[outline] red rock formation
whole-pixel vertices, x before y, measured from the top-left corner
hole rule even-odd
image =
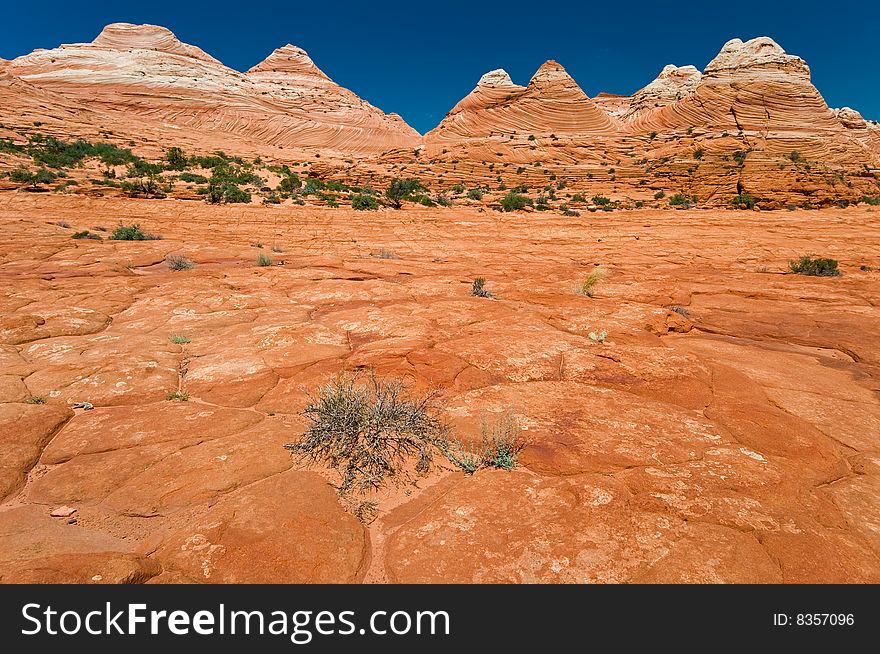
[[[29,83],[108,112],[158,120],[169,130],[182,128],[199,130],[220,148],[229,137],[288,147],[307,147],[339,151],[347,155],[376,153],[396,147],[417,146],[420,136],[397,116],[388,116],[347,90],[338,86],[319,70],[302,50],[288,46],[275,51],[268,59],[244,74],[228,68],[198,48],[180,42],[168,29],[149,25],[110,24],[92,43],[66,45],[50,50],[39,50],[11,61],[7,70]]]

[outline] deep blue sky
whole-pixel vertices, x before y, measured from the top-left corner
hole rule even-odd
[[[494,68],[504,67],[516,82],[524,84],[545,59],[558,59],[590,97],[603,90],[628,95],[651,81],[665,63],[692,64],[702,69],[728,39],[768,35],[810,64],[814,82],[831,107],[847,105],[859,110],[866,118],[880,119],[880,59],[877,48],[880,2],[796,2],[771,0],[724,2],[613,0],[597,3],[569,0],[448,1],[386,0],[379,2],[268,0],[239,2],[89,0],[84,2],[45,0],[7,4],[0,27],[0,57],[9,59],[38,48],[92,40],[107,22],[153,23],[169,27],[183,41],[195,44],[231,67],[243,71],[263,59],[272,49],[289,42],[303,47],[331,78],[388,112],[396,111],[421,133],[435,126],[455,103],[472,89],[482,73]]]

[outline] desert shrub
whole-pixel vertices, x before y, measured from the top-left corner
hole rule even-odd
[[[680,206],[688,208],[692,205],[692,199],[688,196],[681,193],[677,193],[669,197],[668,202],[670,206]]]
[[[838,268],[838,261],[833,259],[825,258],[812,258],[805,254],[798,259],[789,261],[789,268],[793,273],[810,276],[840,276],[841,274]]]
[[[583,194],[577,193],[572,196],[571,201],[574,202],[586,203],[587,201],[586,197]]]
[[[73,234],[72,237],[74,239],[102,240],[102,237],[87,230],[83,230],[85,231],[80,231]]]
[[[138,224],[134,224],[127,226],[120,223],[109,237],[110,240],[135,241],[152,240],[159,240],[161,237],[143,232]]]
[[[398,210],[402,205],[402,201],[408,199],[415,193],[425,189],[419,181],[413,178],[407,179],[394,178],[391,182],[386,190],[385,195],[392,207]]]
[[[469,199],[478,201],[482,200],[483,194],[481,190],[477,188],[473,188],[468,191],[467,196]]]
[[[41,168],[34,172],[32,172],[22,166],[9,172],[9,179],[15,182],[28,184],[35,187],[41,184],[50,184],[58,178],[57,174],[47,170],[45,168]]]
[[[295,173],[289,171],[289,174],[280,180],[276,189],[279,192],[288,194],[297,192],[302,186],[302,182],[299,176]]]
[[[880,205],[880,196],[869,196],[865,195],[862,199],[863,202],[869,205],[876,206]]]
[[[191,339],[185,336],[181,335],[170,335],[170,342],[176,344],[181,345],[190,343]]]
[[[804,160],[800,152],[796,150],[792,150],[787,157],[793,162],[798,163]]]
[[[179,179],[184,182],[200,184],[205,184],[209,182],[208,178],[202,175],[194,173],[188,172],[184,172],[179,175]]]
[[[737,150],[733,152],[732,157],[736,163],[740,165],[740,166],[744,165],[747,155],[747,151]]]
[[[444,453],[450,461],[466,473],[471,474],[482,468],[493,468],[511,471],[516,467],[518,455],[527,443],[522,437],[522,429],[515,415],[506,410],[491,425],[484,416],[481,420],[481,443],[468,447],[456,440],[449,443]]]
[[[648,135],[651,140],[655,139],[657,135],[657,132],[655,131],[651,131]]]
[[[701,148],[697,148],[699,149],[694,150],[693,155],[694,159],[698,160],[702,159],[704,155],[704,150]]]
[[[176,401],[185,402],[189,400],[189,393],[185,391],[175,391],[170,393],[166,396],[166,400],[171,401]]]
[[[41,405],[46,404],[46,399],[42,396],[37,395],[33,395],[26,398],[25,403],[35,405]]]
[[[601,195],[596,195],[591,198],[592,204],[603,207],[611,205],[611,200],[608,198]]]
[[[377,210],[379,206],[378,202],[373,196],[365,194],[351,194],[350,199],[352,208],[356,210]]]
[[[602,266],[596,266],[587,276],[582,283],[579,290],[581,294],[592,298],[594,295],[595,289],[601,281],[605,279],[608,275],[608,270]]]
[[[256,260],[256,266],[261,267],[265,267],[273,265],[273,260],[268,254],[264,253],[260,253]]]
[[[570,217],[576,217],[580,215],[578,211],[571,209],[567,204],[563,204],[559,207],[561,211],[563,216]]]
[[[123,181],[119,186],[124,193],[130,197],[136,198],[140,197],[161,199],[167,196],[161,188],[160,183],[162,179],[151,174],[136,179]]]
[[[452,206],[452,202],[446,195],[441,194],[436,197],[436,203],[441,206],[446,207]]]
[[[187,257],[180,255],[171,254],[166,257],[166,264],[171,271],[180,271],[193,269],[195,267],[195,263]]]
[[[523,209],[524,207],[534,205],[531,199],[519,193],[515,190],[511,190],[501,199],[500,203],[501,207],[504,212],[510,212]]]
[[[604,342],[607,336],[607,332],[604,330],[600,330],[599,332],[591,331],[587,334],[590,341],[597,342],[599,343]]]
[[[452,188],[453,193],[457,194],[461,194],[464,193],[465,189],[464,185],[459,183],[456,183]]]
[[[654,199],[659,200],[664,198],[666,193],[662,190],[658,190],[654,195]]]
[[[478,277],[473,282],[470,295],[477,297],[491,298],[493,295],[485,286],[486,280],[482,277]]]
[[[385,248],[381,248],[376,254],[375,256],[380,259],[390,260],[394,260],[399,259],[398,255],[392,251]]]
[[[738,209],[752,209],[755,207],[757,202],[755,198],[746,193],[740,193],[732,199],[732,205]]]
[[[189,161],[184,152],[181,148],[175,146],[168,149],[165,154],[166,166],[167,169],[181,171],[187,168]]]
[[[397,380],[381,380],[373,373],[365,380],[357,375],[344,374],[317,390],[302,414],[308,421],[308,428],[297,441],[283,446],[302,459],[325,464],[337,470],[342,477],[337,491],[344,496],[352,492],[361,493],[380,488],[387,481],[403,485],[430,471],[435,450],[446,452],[448,427],[440,417],[435,394],[416,397],[410,395],[402,382]]]

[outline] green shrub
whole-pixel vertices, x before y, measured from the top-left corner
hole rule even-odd
[[[419,181],[413,178],[407,179],[394,178],[391,182],[386,190],[385,195],[392,207],[398,210],[402,205],[402,201],[409,199],[415,193],[425,189]]]
[[[604,196],[600,195],[596,195],[591,198],[592,204],[602,207],[611,205],[611,200]]]
[[[138,224],[134,224],[127,226],[120,223],[115,229],[109,238],[111,240],[132,241],[155,240],[159,240],[161,237],[143,232]]]
[[[452,206],[453,202],[446,196],[440,193],[435,200],[437,204],[441,206],[446,207]]]
[[[256,260],[256,266],[261,267],[273,266],[273,260],[268,254],[264,253],[260,253]]]
[[[473,188],[468,191],[467,196],[469,199],[479,201],[483,199],[483,194],[481,190],[477,188]]]
[[[464,193],[465,189],[464,185],[459,183],[456,183],[452,188],[453,193],[457,194],[461,194]]]
[[[183,150],[178,147],[170,147],[165,154],[166,165],[167,169],[181,171],[187,167],[189,162]]]
[[[841,274],[838,268],[838,261],[833,259],[825,258],[811,258],[810,256],[804,255],[798,259],[789,261],[789,267],[792,272],[797,274],[811,276],[840,276]]]
[[[46,399],[42,396],[37,395],[33,395],[26,398],[25,403],[33,405],[41,405],[46,404]]]
[[[372,373],[364,383],[358,375],[343,374],[314,393],[302,414],[308,422],[308,427],[296,442],[284,446],[300,459],[325,464],[337,470],[342,478],[337,490],[343,497],[353,492],[362,493],[378,489],[388,481],[401,485],[413,482],[432,468],[434,451],[445,453],[448,449],[448,427],[440,417],[435,394],[414,397],[408,393],[403,383],[397,380],[380,380]]]
[[[352,208],[356,210],[377,210],[379,206],[378,202],[373,196],[365,194],[351,194],[350,199]]]
[[[757,202],[755,198],[746,193],[740,193],[732,199],[732,204],[735,208],[742,209],[753,209],[756,205]]]
[[[172,343],[182,345],[191,343],[191,339],[185,336],[181,335],[170,335],[170,342]]]
[[[796,150],[792,150],[787,157],[793,162],[798,163],[804,160],[800,152]]]
[[[690,208],[695,201],[695,199],[686,195],[678,193],[669,197],[668,201],[670,206],[680,206],[686,208]]]
[[[698,160],[702,159],[704,155],[704,150],[701,148],[697,148],[699,149],[694,150],[693,155],[694,159]]]
[[[457,440],[448,443],[444,453],[452,463],[468,474],[472,474],[481,468],[494,468],[510,471],[516,467],[518,455],[527,443],[521,436],[522,429],[516,417],[511,412],[505,412],[491,425],[484,416],[481,420],[481,442],[475,446],[468,447]]]
[[[654,199],[659,200],[664,198],[666,193],[662,190],[658,190],[654,195]]]
[[[880,205],[880,195],[876,196],[869,196],[865,195],[862,199],[863,202],[869,205],[876,206]]]
[[[209,182],[208,178],[202,175],[189,172],[184,172],[179,175],[179,179],[184,182],[191,183],[201,184],[205,184]]]
[[[522,209],[527,206],[533,206],[533,201],[529,198],[518,193],[514,190],[510,190],[501,200],[500,203],[501,207],[504,212],[510,212]]]

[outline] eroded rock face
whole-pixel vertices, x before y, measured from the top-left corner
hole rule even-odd
[[[92,43],[68,45],[49,50],[39,50],[10,62],[7,70],[15,76],[77,102],[85,102],[106,112],[142,116],[181,128],[223,133],[278,146],[310,147],[359,155],[415,145],[419,142],[418,134],[397,116],[389,116],[332,82],[300,49],[289,45],[277,50],[245,74],[234,71],[196,47],[181,42],[167,29],[151,25],[118,24],[109,25]]]
[[[167,202],[13,193],[0,206],[0,278],[0,313],[9,329],[0,333],[0,441],[0,577],[3,581],[292,582],[877,582],[880,578],[877,507],[880,503],[880,409],[876,392],[880,354],[877,288],[878,246],[873,208],[761,213],[632,211],[580,216],[519,216],[463,207],[376,212],[368,221],[351,210],[296,207],[282,226],[273,207],[218,207],[194,202],[172,213]],[[303,468],[283,447],[303,431],[308,394],[343,370],[361,367],[409,381],[417,392],[435,389],[456,439],[480,444],[483,428],[509,411],[517,416],[526,443],[514,471],[482,470],[470,477],[449,465],[413,489],[381,491],[378,518],[366,527],[345,510],[323,467]],[[160,241],[79,243],[70,233],[134,214]],[[826,253],[831,245],[844,275],[836,279],[785,274],[794,252]],[[596,262],[611,272],[589,299],[576,291]],[[282,246],[273,255],[285,265],[255,267],[253,242]],[[161,263],[168,252],[185,252],[198,266],[174,273]],[[494,300],[469,295],[476,276],[485,276]],[[384,247],[397,258],[371,256]]]
[[[671,64],[665,66],[657,78],[633,95],[624,118],[643,110],[663,106],[682,99],[694,91],[702,78],[702,74],[696,67],[688,65],[680,67]]]

